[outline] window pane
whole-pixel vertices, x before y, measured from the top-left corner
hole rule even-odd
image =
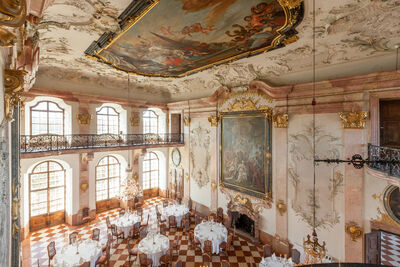
[[[35,190],[47,188],[47,173],[44,173],[40,174],[31,174],[30,179],[31,177],[31,190]]]
[[[103,179],[107,177],[107,166],[100,166],[96,167],[96,179]]]
[[[49,183],[50,183],[49,187],[64,186],[64,171],[57,171],[53,172],[50,172],[49,175]]]
[[[31,216],[35,216],[47,213],[47,190],[43,190],[41,191],[31,192]]]
[[[148,173],[143,173],[143,189],[149,189],[150,187],[150,173],[146,172]]]
[[[47,107],[49,107],[49,111],[62,111],[62,109],[58,107],[58,105],[52,102],[49,102],[49,106]]]
[[[61,165],[55,162],[49,162],[49,170],[52,171],[61,170],[63,169]]]
[[[63,210],[64,208],[64,187],[59,187],[50,190],[50,212],[54,212],[56,211]]]
[[[97,201],[107,199],[107,180],[100,180],[96,181],[96,199]]]
[[[119,178],[114,178],[109,180],[109,198],[117,197],[119,194]]]

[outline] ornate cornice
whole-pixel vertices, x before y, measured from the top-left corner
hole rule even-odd
[[[13,109],[16,103],[21,102],[21,94],[23,90],[24,86],[24,77],[26,72],[22,70],[16,70],[4,69],[4,84],[5,88],[4,99],[5,117],[9,122],[13,120]]]
[[[362,129],[365,127],[365,123],[368,116],[368,112],[362,111],[356,112],[352,111],[350,112],[341,112],[340,111],[339,116],[342,120],[343,128],[348,129]]]
[[[274,114],[273,117],[273,124],[275,128],[287,128],[288,126],[288,114]]]

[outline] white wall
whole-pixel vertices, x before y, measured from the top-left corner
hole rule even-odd
[[[168,155],[168,148],[151,148],[146,150],[148,154],[148,152],[154,152],[158,156],[159,162],[159,187],[162,191],[167,189],[167,175],[169,172],[169,167],[167,163]],[[144,154],[139,157],[139,183],[143,188],[143,160],[145,155]]]

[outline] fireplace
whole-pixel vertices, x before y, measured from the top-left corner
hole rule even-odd
[[[253,238],[255,235],[255,233],[254,228],[255,230],[254,224],[254,220],[253,220],[245,214],[241,214],[238,212],[233,212],[232,217],[233,218],[232,225],[233,223],[232,227],[235,226],[236,228],[237,229],[242,231],[252,236]]]

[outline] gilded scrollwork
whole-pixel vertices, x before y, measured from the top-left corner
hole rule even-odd
[[[210,116],[209,118],[208,116],[208,120],[210,123],[211,127],[216,127],[218,126],[219,118],[218,116]]]
[[[343,128],[348,129],[363,129],[365,126],[366,120],[368,116],[368,112],[362,111],[356,112],[352,111],[350,112],[341,112],[340,111],[339,116],[342,120],[342,122]]]
[[[92,118],[92,115],[87,113],[83,113],[81,114],[77,114],[77,119],[79,124],[82,125],[89,125]]]
[[[132,115],[130,119],[131,126],[136,127],[140,125],[140,114],[139,112],[135,112],[133,113],[132,114]]]
[[[273,118],[273,124],[275,128],[287,128],[288,126],[288,118],[289,120],[288,114],[274,114],[272,118]]]
[[[186,126],[190,126],[191,120],[192,119],[188,116],[184,116],[183,119],[184,125]]]
[[[21,93],[23,92],[25,71],[21,70],[17,70],[6,69],[4,72],[4,85],[5,87],[4,100],[5,116],[8,122],[13,120],[13,109],[16,103],[21,102]]]
[[[0,46],[13,46],[16,42],[17,38],[17,34],[14,30],[21,27],[25,21],[26,15],[26,0],[4,0],[0,2]]]
[[[345,232],[350,235],[352,241],[357,241],[357,239],[361,238],[363,234],[363,230],[362,229],[356,222],[351,221],[347,223],[346,222],[345,228]]]
[[[261,93],[257,91],[246,91],[244,92],[236,93],[232,93],[225,99],[221,105],[220,110],[222,112],[248,111],[258,110],[265,111],[269,114],[272,114],[272,110],[270,109],[269,104],[273,101],[268,95]]]

